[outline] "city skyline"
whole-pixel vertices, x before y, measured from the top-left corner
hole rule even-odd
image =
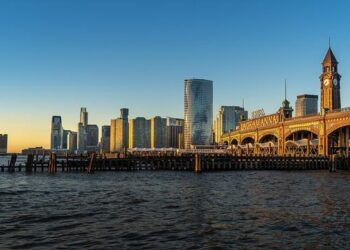
[[[119,3],[107,2],[95,11],[93,1],[83,6],[77,18],[73,18],[73,9],[82,4],[78,1],[65,11],[58,2],[47,3],[41,2],[18,5],[5,4],[1,11],[5,17],[1,26],[4,36],[0,50],[2,57],[0,80],[4,86],[0,103],[6,109],[1,109],[0,133],[9,135],[9,152],[17,152],[24,148],[38,145],[49,149],[50,119],[52,115],[62,116],[65,129],[76,131],[77,118],[80,107],[88,107],[91,115],[91,124],[108,125],[111,118],[117,118],[120,107],[129,107],[131,117],[152,117],[157,115],[183,118],[183,79],[194,77],[214,80],[214,115],[221,105],[241,105],[243,97],[248,111],[264,108],[267,114],[276,112],[283,99],[284,78],[288,84],[288,100],[294,105],[297,94],[319,94],[320,64],[328,47],[328,37],[331,36],[332,47],[340,63],[339,69],[342,75],[342,93],[348,93],[350,89],[349,79],[350,55],[347,45],[350,38],[342,31],[346,30],[348,2],[338,1],[335,7],[336,18],[325,19],[323,14],[330,7],[323,1],[296,2],[280,4],[275,0],[262,5],[256,1],[254,7],[246,3],[224,1],[220,4],[204,1],[200,3],[195,1],[172,3],[163,3],[156,1],[149,5],[138,1]],[[142,16],[123,27],[118,26],[118,18],[112,12],[116,9],[130,14],[133,9]],[[97,18],[104,12],[107,16],[93,25],[90,21],[84,26],[87,14],[95,13]],[[46,24],[38,23],[35,18],[47,18],[46,14],[39,14],[44,7],[48,7],[48,13],[52,15]],[[142,40],[145,44],[137,42],[136,38],[146,31],[150,31],[150,37]],[[342,107],[350,106],[346,98],[342,98]],[[173,37],[188,37],[187,43]],[[148,25],[156,24],[156,30],[151,32]],[[153,17],[159,7],[164,11]],[[66,21],[62,24],[58,24],[64,15]],[[72,24],[71,28],[63,29],[67,23]],[[85,27],[85,32],[72,32]],[[257,19],[253,22],[248,19],[254,15]],[[179,21],[180,29],[173,31]],[[294,10],[284,13],[285,9]],[[106,47],[101,46],[107,40]],[[127,47],[127,41],[132,43]],[[291,29],[285,30],[286,25]],[[232,10],[241,10],[236,13]]]

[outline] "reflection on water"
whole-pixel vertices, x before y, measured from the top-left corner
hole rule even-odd
[[[144,171],[142,172],[113,172],[90,175],[82,173],[59,173],[54,176],[39,173],[31,175],[0,173],[0,248],[15,248],[19,249],[37,247],[44,249],[55,247],[78,248],[109,248],[122,249],[159,248],[163,249],[232,248],[293,248],[297,249],[304,248],[350,248],[350,218],[350,172],[330,173],[326,171],[244,171],[203,173],[197,176],[190,172]]]

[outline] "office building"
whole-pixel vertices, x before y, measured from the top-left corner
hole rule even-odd
[[[88,114],[87,110],[84,106],[80,111],[80,121],[78,124],[77,143],[78,147],[78,151],[81,153],[90,152],[94,152],[98,151],[99,147],[98,144],[98,127],[97,125],[89,124],[88,119]]]
[[[166,123],[167,122],[166,118],[162,118],[158,116],[151,118],[150,138],[151,138],[151,148],[165,148],[167,145],[167,139],[166,134],[167,136]]]
[[[236,127],[241,120],[247,119],[248,113],[247,111],[244,111],[244,108],[237,106],[221,106],[214,122],[214,128],[215,142],[220,142],[220,137],[221,139],[222,134],[229,132],[236,129]]]
[[[87,126],[88,124],[88,114],[87,109],[86,107],[82,107],[80,111],[80,124],[81,122],[83,126]]]
[[[167,137],[166,135],[167,141],[167,145],[165,146],[172,148],[182,148],[184,147],[183,143],[184,127],[184,119],[173,118],[167,117],[166,119],[166,123]]]
[[[295,105],[295,109],[296,113],[295,112],[296,117],[314,114],[317,114],[318,112],[318,97],[317,95],[313,95],[306,94],[302,95],[298,95],[297,98]]]
[[[0,154],[5,154],[7,153],[8,139],[8,135],[6,134],[0,134]]]
[[[98,151],[98,146],[99,134],[98,127],[99,126],[95,125],[88,124],[86,127],[86,148],[87,152],[94,152]]]
[[[56,150],[61,149],[62,143],[62,132],[63,134],[62,121],[61,116],[54,116],[52,117],[51,128],[51,150]]]
[[[77,149],[77,146],[78,136],[77,132],[69,131],[68,130],[67,143],[67,149],[70,153],[74,153]]]
[[[209,80],[199,79],[189,79],[184,81],[184,112],[185,116],[184,123],[184,142],[185,148],[189,148],[193,145],[210,145],[212,142],[212,132],[213,110],[213,82]]]
[[[68,135],[70,131],[71,130],[66,130],[62,128],[61,140],[61,144],[60,149],[67,149],[68,147]]]
[[[128,114],[128,109],[124,108],[120,110],[120,118],[114,119],[111,120],[110,133],[110,148],[111,152],[121,152],[128,148],[129,140],[129,135]]]
[[[143,117],[137,117],[137,118],[129,120],[129,148],[150,148],[150,125],[151,121],[146,119]]]
[[[102,126],[102,130],[101,141],[100,145],[101,153],[106,153],[110,152],[110,126],[108,125],[104,125],[106,126]]]
[[[83,152],[86,150],[87,140],[87,131],[86,126],[82,125],[84,124],[80,122],[78,124],[78,133],[77,137],[78,141],[78,151]]]

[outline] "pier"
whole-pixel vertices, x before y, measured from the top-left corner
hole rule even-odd
[[[320,156],[270,156],[248,155],[219,155],[197,154],[181,155],[137,156],[115,157],[109,158],[104,155],[90,154],[92,155],[73,155],[59,156],[55,154],[50,154],[49,158],[45,157],[39,158],[38,156],[28,155],[26,163],[16,164],[17,155],[13,154],[8,165],[0,166],[0,172],[18,172],[25,171],[26,173],[45,172],[52,174],[59,172],[81,172],[92,173],[100,171],[131,171],[152,170],[156,171],[160,170],[177,171],[192,171],[198,173],[212,171],[256,170],[328,170],[331,172],[338,170],[350,170],[350,158],[342,157],[333,155],[332,157]]]

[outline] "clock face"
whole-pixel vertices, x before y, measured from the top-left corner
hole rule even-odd
[[[325,79],[323,82],[325,86],[328,86],[329,84],[329,79]]]
[[[338,80],[337,79],[333,79],[333,83],[336,87],[338,83]]]

